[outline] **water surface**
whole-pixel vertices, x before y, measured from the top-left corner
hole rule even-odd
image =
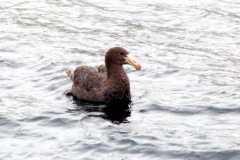
[[[240,158],[240,127],[239,120],[240,108],[239,104],[240,94],[240,49],[240,11],[240,3],[234,0],[205,0],[201,1],[191,0],[178,1],[174,0],[166,1],[161,0],[144,2],[140,0],[130,1],[119,0],[108,2],[97,0],[93,1],[61,0],[18,0],[12,1],[2,0],[0,4],[0,99],[0,134],[1,144],[0,159],[128,159],[197,159],[236,160]],[[71,86],[71,81],[64,72],[68,69],[73,69],[80,65],[96,66],[103,63],[105,52],[113,46],[121,46],[128,50],[142,65],[142,71],[137,71],[130,66],[124,66],[131,82],[132,102],[130,108],[119,117],[104,105],[98,105],[74,100],[64,95]]]

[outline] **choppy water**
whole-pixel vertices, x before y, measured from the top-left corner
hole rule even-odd
[[[188,0],[180,1],[174,0],[166,1],[162,0],[145,2],[140,0],[132,1],[119,0],[108,2],[102,1],[68,0],[17,0],[13,1],[1,0],[0,5],[0,121],[0,159],[118,159],[134,160],[139,159],[196,159],[236,160],[240,159],[240,29],[240,2],[235,0]],[[103,64],[105,51],[114,46],[121,46],[127,49],[142,65],[142,71],[136,71],[131,67],[125,66],[131,82],[131,90],[133,103],[129,112],[118,118],[110,116],[104,105],[99,106],[89,103],[75,101],[70,97],[66,97],[65,93],[71,86],[71,82],[65,73],[65,69],[70,69],[82,64],[93,66]]]

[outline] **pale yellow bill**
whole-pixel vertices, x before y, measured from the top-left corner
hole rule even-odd
[[[128,54],[127,53],[126,62],[135,68],[135,69],[140,70],[141,70],[141,65],[132,57]]]

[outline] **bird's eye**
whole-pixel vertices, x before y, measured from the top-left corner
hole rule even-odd
[[[121,55],[124,55],[124,53],[122,52],[118,53]]]

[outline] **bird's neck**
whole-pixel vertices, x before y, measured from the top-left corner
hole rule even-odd
[[[110,64],[112,65],[106,65],[107,73],[107,78],[110,79],[119,79],[119,77],[127,77],[127,76],[124,70],[122,65]]]
[[[109,89],[105,95],[108,95],[106,96],[107,98],[105,99],[108,99],[108,97],[111,97],[114,98],[112,100],[116,102],[120,102],[118,101],[124,102],[128,102],[128,104],[131,100],[130,86],[128,77],[124,70],[122,65],[114,66],[107,66],[107,79],[106,83],[110,85],[108,85],[108,89]],[[116,95],[118,96],[114,96],[112,97],[112,95]],[[110,89],[110,93],[109,91]]]

